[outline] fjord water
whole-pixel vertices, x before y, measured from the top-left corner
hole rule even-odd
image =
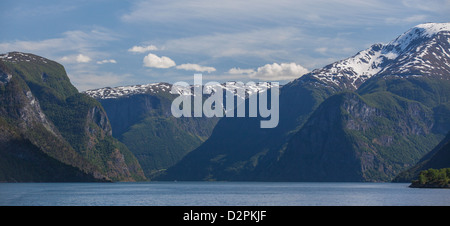
[[[7,206],[356,206],[450,206],[450,189],[419,189],[409,188],[407,183],[300,183],[240,182],[147,182],[145,183],[0,183],[0,206]]]

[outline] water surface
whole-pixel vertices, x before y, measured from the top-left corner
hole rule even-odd
[[[5,206],[149,206],[355,206],[450,206],[450,189],[420,189],[408,188],[409,184],[403,183],[308,183],[294,182],[290,183],[272,182],[147,182],[143,183],[0,183],[0,205]]]

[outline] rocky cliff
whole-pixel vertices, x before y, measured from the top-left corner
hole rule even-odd
[[[90,175],[91,179],[119,181],[141,180],[145,178],[138,162],[125,146],[111,136],[111,127],[105,112],[98,102],[84,94],[79,93],[71,84],[62,66],[56,62],[31,54],[14,52],[1,55],[0,70],[2,81],[0,85],[1,114],[3,133],[2,153],[13,158],[21,156],[23,160],[17,159],[12,161],[26,160],[28,156],[13,154],[14,150],[23,150],[23,153],[33,153],[44,158],[53,158],[52,162],[68,166],[72,171],[77,170],[85,174]],[[26,176],[25,170],[22,177],[10,175],[15,170],[3,165],[4,180],[27,181],[41,180],[30,176]],[[23,161],[24,167],[33,166],[34,162]],[[62,172],[55,172],[49,171],[48,174],[65,174]],[[82,177],[72,179],[79,180],[87,176],[83,175]],[[53,178],[46,175],[41,178]],[[36,154],[36,149],[43,153]],[[30,171],[29,175],[35,175]]]

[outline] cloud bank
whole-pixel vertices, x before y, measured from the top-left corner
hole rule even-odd
[[[170,68],[175,66],[176,64],[173,60],[168,57],[164,56],[160,57],[154,54],[150,53],[148,55],[144,57],[143,62],[143,63],[145,67],[156,68]]]
[[[148,55],[144,57],[143,62],[143,63],[145,67],[156,68],[170,68],[174,67],[177,69],[185,70],[190,71],[204,72],[208,72],[208,73],[216,71],[215,67],[202,66],[198,64],[186,63],[187,64],[176,65],[175,61],[174,61],[168,57],[164,56],[160,57],[154,54],[150,53]]]
[[[98,61],[97,60],[97,64],[105,64],[110,63],[115,64],[118,62],[116,60],[112,59],[104,59],[106,60]]]
[[[133,46],[132,48],[128,49],[129,52],[138,53],[143,53],[151,51],[157,50],[159,49],[155,46],[153,45],[150,45],[146,46]]]
[[[267,64],[263,66],[257,68],[256,70],[252,69],[247,69],[233,68],[228,71],[229,74],[236,75],[245,75],[253,79],[257,79],[263,81],[270,81],[291,80],[296,79],[309,72],[306,68],[302,66],[295,63],[282,63],[280,64],[276,63],[271,64]]]
[[[213,67],[202,66],[197,64],[192,64],[188,63],[190,64],[183,64],[176,66],[177,69],[181,69],[190,71],[205,72],[206,72],[210,73],[215,71],[217,70]]]
[[[60,62],[65,63],[89,63],[92,59],[88,56],[81,54],[77,54],[79,55],[73,55],[65,56],[61,58],[60,57]]]

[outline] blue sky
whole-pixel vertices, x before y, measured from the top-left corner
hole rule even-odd
[[[68,1],[2,0],[0,4],[0,52],[20,51],[36,54],[57,61],[64,65],[72,82],[80,91],[101,87],[166,82],[173,83],[179,81],[193,82],[193,74],[202,73],[204,81],[278,81],[282,83],[292,80],[307,72],[344,58],[351,56],[375,43],[387,43],[413,26],[427,22],[450,22],[450,0],[421,1],[417,0],[390,1],[384,0],[355,0],[335,1],[325,0],[305,1],[301,0],[293,1],[282,0],[272,1],[259,0],[235,1],[198,0],[192,1],[158,1],[76,0]]]

